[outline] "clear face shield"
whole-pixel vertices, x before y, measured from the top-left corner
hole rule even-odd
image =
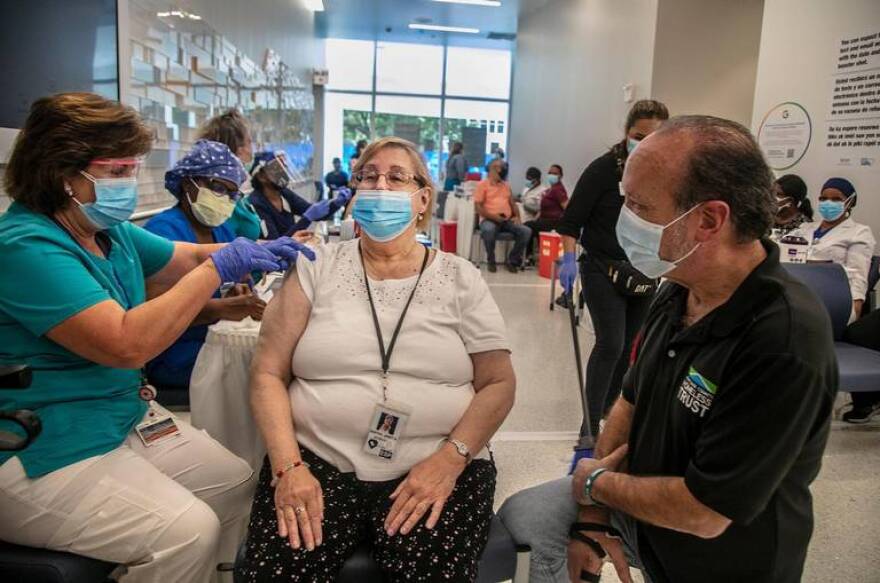
[[[265,177],[273,184],[279,188],[290,188],[295,182],[294,174],[290,167],[286,155],[282,152],[278,152],[272,160],[266,163],[262,168]]]
[[[96,175],[92,178],[100,179],[137,178],[139,174],[145,158],[141,156],[129,158],[101,158],[90,161],[89,165],[97,169]]]

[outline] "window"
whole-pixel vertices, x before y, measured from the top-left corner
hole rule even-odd
[[[449,47],[447,53],[446,76],[446,94],[452,96],[478,97],[505,100],[509,99],[511,76],[511,51],[457,47]]]
[[[378,42],[377,47],[377,92],[382,92],[439,95],[442,91],[443,61],[443,47],[439,46],[400,43]]]
[[[368,95],[328,92],[325,97],[325,117],[324,126],[325,130],[324,167],[325,175],[332,167],[332,159],[339,156],[343,162],[343,168],[346,172],[350,172],[349,161],[355,150],[357,141],[361,139],[371,139],[371,123],[372,97]]]
[[[511,51],[403,43],[326,39],[326,60],[331,77],[325,99],[324,172],[330,171],[332,158],[340,156],[346,171],[357,141],[395,135],[412,141],[422,153],[435,180],[439,180],[452,142],[467,139],[472,153],[484,148],[485,160],[474,160],[474,166],[481,167],[498,147],[506,149],[508,129]],[[447,65],[444,71],[444,50]]]
[[[376,137],[395,136],[406,139],[414,143],[423,154],[430,173],[435,180],[439,180],[439,155],[441,99],[431,98],[386,96],[377,96],[376,101],[375,130]]]
[[[485,159],[486,164],[491,159],[494,148],[499,147],[506,150],[507,138],[505,132],[509,110],[509,104],[505,102],[495,102],[457,99],[447,99],[445,103],[443,161],[448,156],[449,145],[456,141],[462,141],[464,136],[463,128],[468,127],[482,128],[486,130]]]
[[[326,39],[326,46],[325,60],[329,75],[328,89],[338,90],[373,91],[373,70],[374,42],[366,41],[339,39]]]

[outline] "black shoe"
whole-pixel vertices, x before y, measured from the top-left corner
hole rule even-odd
[[[519,270],[519,268],[515,265],[511,264],[507,264],[507,268],[509,272],[513,273],[517,273]]]
[[[867,406],[855,408],[855,407],[842,416],[842,420],[848,423],[857,424],[869,423],[876,415],[880,414],[880,402]]]
[[[488,270],[490,273],[494,273],[497,272],[497,268],[496,264],[492,263],[489,263],[488,266]]]
[[[568,295],[564,294],[561,294],[555,301],[556,305],[557,305],[565,309],[569,309],[569,304]]]

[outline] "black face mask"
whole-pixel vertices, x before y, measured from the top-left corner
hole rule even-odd
[[[508,176],[508,169],[505,167],[499,171],[499,178],[502,180],[506,180]]]

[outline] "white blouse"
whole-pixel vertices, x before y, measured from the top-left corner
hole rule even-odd
[[[495,350],[509,350],[505,326],[498,308],[477,268],[457,256],[439,251],[426,268],[401,329],[390,361],[388,401],[405,405],[412,412],[391,462],[362,451],[376,405],[382,401],[380,354],[359,256],[357,239],[318,247],[316,261],[297,261],[297,272],[301,286],[311,303],[311,316],[292,356],[293,379],[289,391],[298,442],[344,473],[354,471],[360,480],[381,481],[398,478],[436,451],[460,420],[473,399],[473,368],[470,354]],[[386,348],[417,276],[397,280],[369,281]]]
[[[540,211],[541,198],[548,188],[545,184],[540,183],[536,186],[532,187],[525,187],[521,195],[521,199],[524,209],[524,220],[533,220],[537,219]]]
[[[810,260],[829,261],[843,265],[848,277],[853,300],[865,299],[866,295],[871,257],[874,253],[875,239],[869,226],[858,223],[849,218],[834,227],[819,239],[814,239],[814,233],[821,225],[821,221],[805,223],[795,232],[812,242],[809,253]]]

